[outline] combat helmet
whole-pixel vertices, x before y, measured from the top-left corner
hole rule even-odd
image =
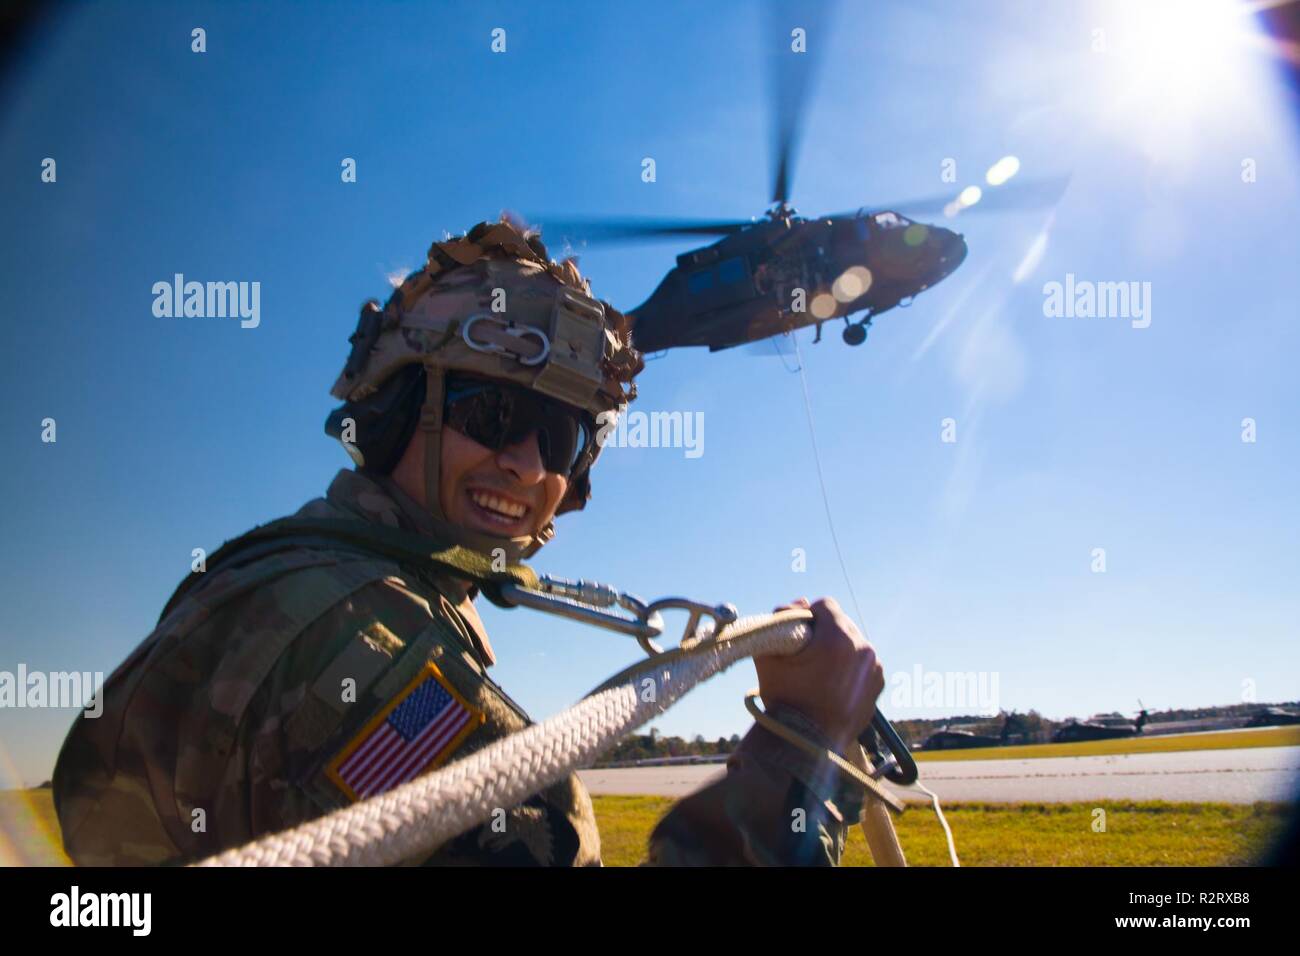
[[[425,266],[409,275],[381,309],[375,299],[363,304],[346,364],[330,393],[346,403],[327,418],[326,432],[339,439],[359,467],[383,474],[390,472],[418,426],[425,432],[425,503],[437,530],[453,541],[486,553],[502,547],[511,560],[530,556],[555,534],[552,522],[526,538],[500,538],[449,525],[439,499],[442,420],[448,373],[464,373],[515,383],[576,408],[604,424],[637,395],[633,380],[645,364],[631,342],[631,321],[606,302],[595,299],[573,260],[552,262],[538,233],[516,225],[503,216],[498,223],[481,222],[462,236],[432,243]],[[592,441],[575,464],[556,514],[582,509],[591,495],[589,473],[601,447]]]

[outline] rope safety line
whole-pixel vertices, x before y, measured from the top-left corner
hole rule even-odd
[[[796,334],[792,333],[802,389],[802,393],[814,459],[827,521],[838,562],[856,612],[859,625],[865,630],[865,622],[839,542],[827,491],[816,434],[814,418],[804,365]],[[961,867],[951,830],[942,811],[938,796],[917,781],[910,785],[930,796],[932,807],[945,833],[951,862],[954,867]]]
[[[938,796],[918,781],[912,782],[911,787],[918,789],[930,797],[932,807],[945,834],[950,860],[953,867],[961,867],[952,832],[941,808]]]
[[[628,733],[659,716],[695,686],[744,658],[760,655],[790,656],[809,640],[811,614],[804,609],[793,609],[772,614],[741,618],[716,633],[706,631],[686,641],[679,648],[637,663],[611,678],[570,709],[491,744],[462,759],[386,793],[202,861],[199,866],[280,866],[390,865],[426,853],[489,819],[495,809],[515,806],[587,765]]]
[[[828,526],[839,565],[852,601],[859,625],[865,630],[865,619],[849,574],[837,534],[830,504],[817,440],[812,407],[804,366],[796,335],[792,334],[794,342],[803,397],[815,465]]]

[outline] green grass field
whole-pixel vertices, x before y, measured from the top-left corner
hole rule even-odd
[[[1251,865],[1285,824],[1287,806],[1266,802],[1249,805],[1205,803],[1126,802],[1106,804],[1106,832],[1093,831],[1094,801],[1062,804],[956,804],[944,807],[964,866],[1232,866]],[[6,865],[69,865],[59,845],[57,824],[49,790],[0,791],[0,861]],[[593,801],[601,835],[603,860],[607,866],[634,866],[643,860],[650,830],[672,804],[672,798],[644,796],[596,796]],[[947,866],[948,860],[943,833],[929,807],[913,806],[895,822],[910,865]],[[843,863],[848,866],[868,866],[872,863],[860,830],[853,828]]]
[[[1144,802],[1106,804],[1106,832],[1092,831],[1094,802],[1056,804],[955,804],[944,808],[963,866],[1244,866],[1255,861],[1285,824],[1288,807],[1284,804],[1259,803],[1252,805]],[[668,797],[602,796],[592,797],[601,835],[603,860],[607,866],[631,866],[644,859],[646,843],[653,826],[674,802]],[[894,822],[910,866],[948,866],[949,862],[943,832],[929,807],[911,807]],[[854,826],[842,864],[848,866],[869,866],[873,864],[860,829]]]
[[[917,761],[938,761],[1116,755],[1147,753],[1288,746],[1300,746],[1300,726],[1283,727],[1184,735],[1123,738],[1112,740],[1057,744],[1053,743],[929,752],[916,752]]]

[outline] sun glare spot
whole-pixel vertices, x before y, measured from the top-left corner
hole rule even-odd
[[[1205,108],[1229,103],[1243,92],[1250,73],[1245,66],[1257,25],[1247,6],[1227,0],[1146,0],[1117,6],[1115,78],[1120,95],[1132,109],[1180,112],[1202,112]]]
[[[823,292],[816,295],[812,300],[809,307],[811,312],[816,319],[827,319],[834,315],[837,305],[835,297],[829,294]]]
[[[986,183],[991,186],[999,186],[1005,183],[1015,175],[1020,170],[1020,160],[1014,156],[1006,156],[996,162],[986,173]]]
[[[832,293],[835,300],[842,303],[850,302],[866,293],[870,288],[873,278],[870,270],[862,266],[852,266],[839,276],[835,281],[832,287]]]

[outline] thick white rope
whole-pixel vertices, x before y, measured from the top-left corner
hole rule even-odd
[[[660,715],[692,688],[742,659],[758,655],[785,656],[799,651],[810,637],[809,611],[795,609],[739,619],[718,633],[683,643],[682,647],[626,668],[566,711],[487,746],[465,758],[386,793],[201,862],[201,866],[386,866],[430,853],[435,848],[491,818],[495,810],[513,807],[589,764],[628,733]]]

